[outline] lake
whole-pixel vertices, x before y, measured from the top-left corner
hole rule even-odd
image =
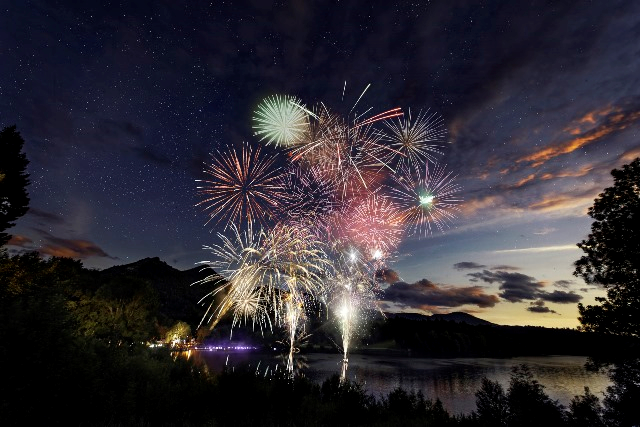
[[[584,367],[587,358],[583,356],[561,356],[519,357],[503,359],[491,358],[459,358],[447,359],[379,356],[359,354],[352,354],[349,359],[348,378],[361,383],[367,392],[379,398],[398,387],[415,391],[421,390],[426,398],[439,398],[450,414],[466,414],[476,409],[475,392],[480,388],[482,377],[499,382],[507,390],[512,366],[527,364],[538,381],[545,386],[545,393],[567,407],[575,395],[584,394],[584,386],[588,386],[593,394],[601,398],[610,381],[606,373],[588,372]],[[282,360],[276,356],[247,352],[229,352],[194,350],[190,355],[197,361],[203,362],[214,372],[222,371],[226,365],[230,369],[249,367],[262,375],[274,370],[282,370],[284,366]],[[307,377],[319,383],[334,374],[340,374],[341,358],[339,354],[313,353],[297,358],[307,366],[301,370]]]

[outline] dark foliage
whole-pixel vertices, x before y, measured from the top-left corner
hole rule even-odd
[[[482,382],[481,389],[476,392],[476,400],[478,420],[480,425],[485,426],[506,427],[509,413],[509,403],[503,388],[498,382],[489,380],[483,377]]]
[[[574,275],[581,277],[588,283],[600,284],[608,290],[606,298],[600,297],[596,299],[601,305],[589,306],[579,305],[580,321],[584,330],[640,337],[640,255],[640,189],[640,157],[631,163],[613,171],[614,185],[606,189],[598,196],[588,214],[595,220],[591,227],[591,234],[577,245],[586,253],[575,264]]]
[[[29,162],[22,150],[24,141],[14,125],[10,127],[5,127],[0,133],[0,246],[4,245],[10,240],[11,236],[3,231],[15,225],[14,221],[24,215],[28,210],[29,197],[26,188],[29,183],[29,175],[25,172]]]
[[[368,394],[360,383],[341,382],[336,375],[320,385],[303,377],[290,378],[274,374],[264,377],[251,370],[210,374],[204,367],[172,354],[166,349],[150,349],[137,341],[151,335],[150,320],[158,318],[158,292],[147,281],[124,274],[108,274],[84,269],[79,262],[61,258],[40,259],[35,253],[11,257],[0,254],[0,374],[3,381],[3,398],[0,402],[0,424],[4,426],[22,425],[109,426],[147,425],[162,426],[381,426],[516,426],[539,425],[551,427],[560,424],[629,426],[638,424],[637,412],[639,373],[637,361],[618,365],[612,372],[614,383],[605,396],[603,410],[598,405],[598,399],[587,391],[584,396],[575,397],[568,412],[550,399],[525,366],[514,370],[507,393],[500,384],[485,380],[477,395],[479,412],[465,416],[450,416],[439,400],[432,400],[419,393],[398,389],[378,399]],[[139,314],[128,316],[127,309],[132,303]],[[444,322],[433,322],[444,328]]]
[[[576,396],[572,399],[568,416],[569,425],[576,427],[606,427],[602,416],[603,410],[599,398],[590,392],[589,388],[585,386],[585,394],[581,396]]]
[[[615,362],[610,371],[610,377],[612,381],[612,385],[608,387],[604,400],[604,412],[603,417],[607,426],[618,427],[630,427],[640,425],[640,358],[628,358]]]
[[[548,427],[565,425],[564,413],[561,405],[556,401],[552,401],[544,392],[543,387],[538,381],[534,379],[532,373],[526,365],[514,367],[511,377],[510,384],[507,394],[508,410],[507,425],[512,426],[525,427],[544,426]]]
[[[536,327],[475,325],[439,320],[417,320],[402,318],[389,318],[371,326],[369,335],[360,347],[363,351],[367,351],[367,345],[374,347],[376,342],[393,342],[395,350],[404,350],[405,354],[430,357],[510,357],[530,355],[564,354],[579,355],[596,355],[613,351],[623,353],[638,345],[638,340],[630,337],[618,337],[605,334],[581,332],[573,329],[555,329]]]

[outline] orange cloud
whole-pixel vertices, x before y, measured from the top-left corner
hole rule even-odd
[[[546,173],[539,177],[543,180],[547,180],[556,178],[577,177],[581,177],[586,175],[593,170],[593,165],[583,165],[579,170],[575,171],[562,171],[556,174]]]
[[[548,147],[518,159],[516,163],[527,162],[531,162],[533,167],[538,167],[551,159],[561,155],[570,153],[589,144],[599,140],[612,133],[623,130],[631,124],[640,119],[640,111],[636,111],[624,112],[619,109],[615,110],[609,107],[602,110],[589,113],[576,121],[574,126],[569,126],[563,130],[570,134],[579,136],[553,146]],[[600,121],[600,125],[590,126],[586,130],[581,126],[585,124],[593,125]]]
[[[520,187],[527,183],[531,181],[535,178],[535,174],[531,174],[517,182],[514,186],[516,188]]]
[[[56,238],[54,243],[47,244],[38,250],[40,253],[51,256],[64,257],[80,259],[84,259],[95,256],[100,257],[111,257],[94,243],[86,240],[80,240]]]
[[[468,200],[463,203],[461,207],[461,210],[464,215],[471,215],[475,213],[480,210],[486,209],[488,208],[495,209],[496,205],[500,204],[501,200],[498,196],[489,196]]]
[[[634,160],[639,157],[640,157],[640,148],[635,148],[626,152],[622,154],[621,160],[625,162],[630,162]]]
[[[564,129],[564,131],[573,135],[577,135],[582,133],[586,131],[585,127],[588,128],[593,126],[590,125],[595,125],[599,119],[608,115],[614,111],[613,107],[609,105],[599,110],[595,110],[587,113],[582,117],[576,120],[571,124]],[[583,125],[586,125],[584,128]]]
[[[593,203],[594,198],[597,196],[598,192],[596,190],[593,194],[577,196],[567,195],[554,195],[548,196],[537,202],[529,205],[529,209],[545,212],[549,212],[573,209],[578,207],[589,206]]]
[[[7,242],[7,245],[23,247],[27,247],[33,244],[33,240],[25,236],[19,235],[12,235],[11,239]]]

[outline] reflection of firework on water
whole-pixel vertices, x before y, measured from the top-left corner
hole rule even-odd
[[[273,143],[275,146],[291,146],[301,141],[308,128],[308,113],[302,108],[299,105],[301,101],[294,97],[288,96],[273,95],[266,98],[260,103],[256,111],[253,119],[254,123],[255,135],[259,136],[261,141],[265,140],[267,145]]]
[[[224,222],[226,226],[233,223],[238,224],[245,221],[251,226],[255,220],[265,224],[270,217],[276,211],[278,206],[287,196],[278,180],[279,168],[274,166],[275,157],[261,156],[260,147],[254,150],[246,143],[239,154],[236,150],[231,149],[219,156],[213,156],[212,163],[203,171],[212,177],[206,180],[197,180],[204,185],[198,187],[199,193],[206,198],[195,206],[202,206],[209,211],[209,219],[207,223],[215,219],[217,223]]]
[[[401,118],[384,122],[388,130],[383,139],[389,142],[391,147],[397,155],[399,165],[408,163],[415,167],[419,167],[428,161],[435,164],[436,158],[433,154],[442,155],[441,147],[446,134],[441,117],[435,113],[430,114],[428,109],[425,113],[419,112],[414,122],[412,119],[411,112]]]
[[[431,166],[427,163],[424,168],[424,175],[417,171],[413,171],[408,167],[403,167],[398,175],[394,176],[395,186],[391,188],[392,197],[399,205],[408,228],[413,234],[426,235],[432,232],[432,225],[443,231],[455,217],[455,212],[459,210],[457,205],[461,200],[458,195],[460,188],[454,181],[456,176],[446,171],[444,166],[438,165]]]
[[[362,248],[364,254],[372,259],[385,257],[396,248],[400,241],[403,226],[402,217],[397,207],[388,197],[375,194],[353,203],[352,208],[348,210],[347,220],[349,237],[358,247]]]

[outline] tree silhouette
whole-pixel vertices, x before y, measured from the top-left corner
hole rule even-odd
[[[15,225],[13,221],[22,216],[27,212],[28,208],[29,199],[26,187],[29,183],[28,175],[25,171],[29,162],[22,150],[24,141],[14,125],[10,127],[5,127],[0,133],[0,246],[4,245],[10,240],[11,236],[3,231]]]
[[[605,189],[596,199],[588,214],[595,219],[591,227],[591,234],[577,245],[587,254],[576,261],[574,275],[581,277],[589,284],[601,284],[607,291],[607,296],[595,298],[601,305],[589,306],[578,305],[580,315],[579,319],[583,330],[616,334],[636,337],[640,336],[640,162],[640,158],[636,158],[633,162],[611,172],[614,178],[614,186]]]

